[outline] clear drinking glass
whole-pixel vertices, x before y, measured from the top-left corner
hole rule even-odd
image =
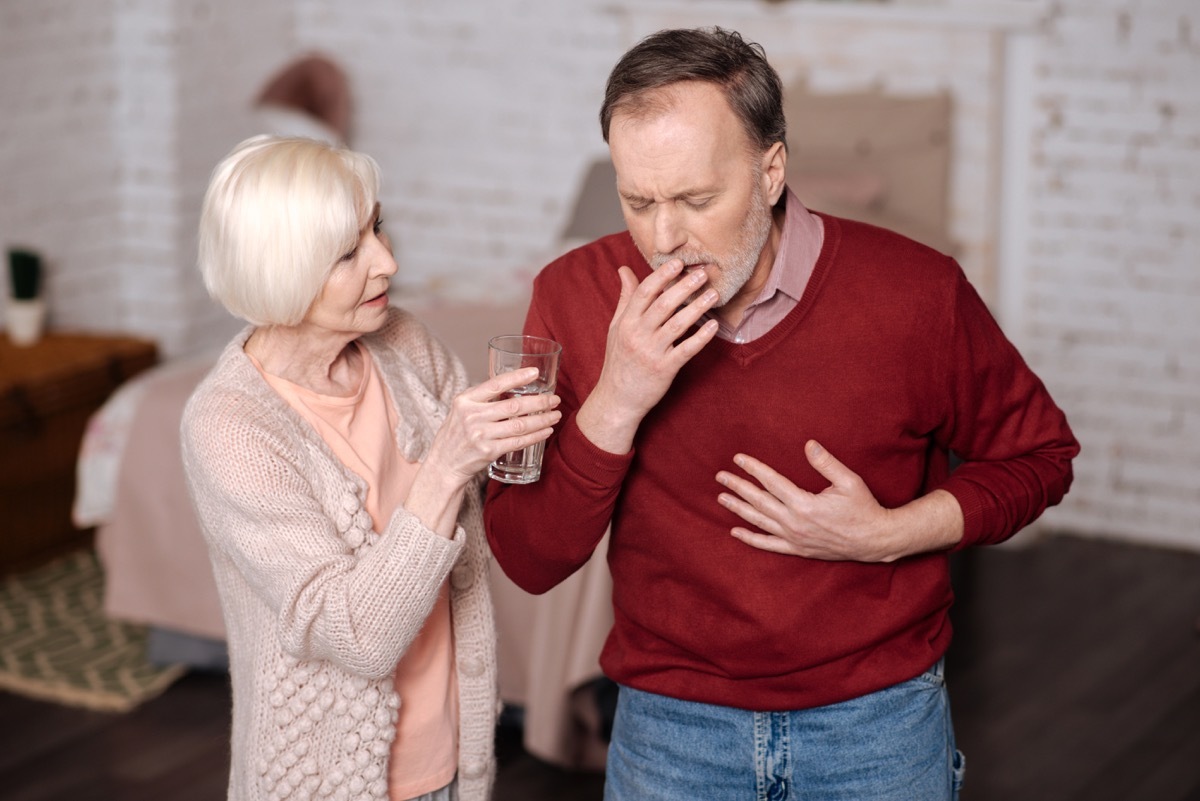
[[[492,377],[507,372],[529,367],[538,367],[538,376],[533,382],[509,391],[506,397],[554,393],[558,363],[562,348],[560,344],[550,339],[524,335],[502,335],[489,339],[489,373]],[[524,484],[535,482],[540,478],[545,441],[542,441],[518,451],[508,453],[495,460],[489,467],[489,477],[505,483]]]

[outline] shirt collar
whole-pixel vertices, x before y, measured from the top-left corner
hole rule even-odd
[[[789,187],[785,187],[785,217],[779,244],[768,280],[753,303],[755,305],[769,299],[778,291],[798,302],[802,295],[815,266],[823,244],[823,225],[819,218],[809,212]]]

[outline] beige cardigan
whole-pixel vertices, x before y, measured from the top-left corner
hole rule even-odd
[[[243,351],[248,328],[233,340],[188,402],[182,424],[183,459],[193,501],[208,547],[227,631],[233,693],[231,801],[266,801],[270,799],[387,799],[387,761],[400,703],[392,684],[393,670],[430,612],[442,583],[449,574],[460,700],[459,797],[464,801],[487,799],[495,772],[493,743],[497,696],[494,620],[488,582],[488,550],[482,528],[481,483],[468,489],[453,540],[437,535],[400,507],[382,533],[375,532],[363,504],[366,483],[342,465],[318,434],[267,385]],[[394,435],[408,460],[423,459],[453,397],[468,385],[461,363],[410,314],[393,308],[383,329],[361,339],[379,368],[402,422]]]

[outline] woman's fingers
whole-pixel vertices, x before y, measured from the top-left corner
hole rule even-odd
[[[512,392],[518,388],[529,385],[535,382],[540,374],[537,367],[528,367],[499,374],[491,377],[482,383],[465,390],[461,395],[478,402],[485,402]]]
[[[536,378],[536,368],[499,375],[465,391],[455,398],[448,423],[461,431],[464,438],[489,449],[496,447],[495,442],[502,439],[506,448],[509,440],[535,434],[539,440],[549,435],[551,427],[561,420],[562,414],[557,409],[561,399],[556,394],[541,394],[527,395],[513,394],[512,390],[529,383],[531,377]]]

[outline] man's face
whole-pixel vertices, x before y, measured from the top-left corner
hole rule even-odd
[[[770,197],[760,154],[755,154],[747,136],[720,89],[711,83],[689,81],[661,89],[663,105],[633,114],[617,113],[611,122],[609,140],[625,222],[637,247],[654,269],[672,258],[679,258],[690,267],[702,267],[720,296],[719,307],[737,298],[748,304],[765,283],[774,259],[774,248],[765,248],[771,233],[771,206],[779,194]]]

